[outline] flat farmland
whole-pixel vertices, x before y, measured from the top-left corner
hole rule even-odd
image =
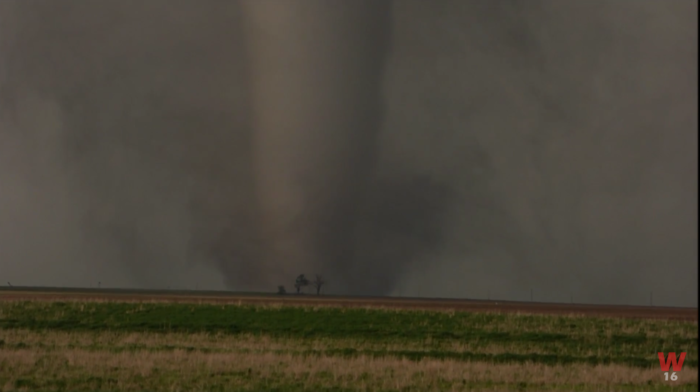
[[[214,291],[93,289],[0,288],[0,300],[34,300],[53,301],[62,300],[139,302],[146,301],[188,303],[210,303],[248,305],[275,304],[284,305],[350,307],[460,311],[475,312],[520,313],[599,316],[698,321],[698,308],[577,304],[450,299],[380,297],[356,297],[299,295],[289,294],[284,296],[261,293],[238,293]]]
[[[7,391],[162,391],[461,391],[465,390],[524,391],[567,390],[585,391],[698,390],[698,312],[696,308],[623,307],[483,301],[259,295],[204,292],[129,292],[122,290],[53,290],[37,289],[0,289],[0,389]],[[666,381],[659,367],[658,352],[687,352],[685,361],[676,381]]]

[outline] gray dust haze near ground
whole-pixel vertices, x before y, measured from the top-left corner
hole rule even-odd
[[[352,11],[344,4],[304,2],[327,21],[287,15],[304,23],[280,32],[290,43],[286,54],[273,51],[256,21],[282,19],[240,2],[176,0],[106,1],[4,0],[0,2],[0,282],[27,285],[148,287],[252,289],[270,291],[282,283],[290,289],[296,273],[327,275],[329,293],[414,295],[529,300],[532,288],[534,300],[648,304],[652,290],[654,304],[697,306],[698,229],[697,1],[441,1],[403,0],[392,3],[390,16],[381,3]],[[312,33],[328,30],[314,42]]]

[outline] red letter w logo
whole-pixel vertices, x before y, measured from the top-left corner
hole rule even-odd
[[[667,361],[664,357],[664,353],[660,352],[658,354],[660,365],[662,371],[667,372],[672,365],[672,367],[674,372],[682,370],[683,363],[686,356],[686,352],[682,352],[677,362],[676,352],[670,352],[668,355]]]

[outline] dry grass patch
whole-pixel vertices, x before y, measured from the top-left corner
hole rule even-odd
[[[592,349],[569,347],[564,343],[551,343],[546,346],[513,342],[499,344],[474,341],[453,341],[443,342],[427,340],[423,342],[408,341],[400,342],[385,342],[372,340],[317,338],[277,338],[265,335],[254,335],[246,334],[236,335],[195,333],[189,334],[185,333],[97,332],[83,332],[12,330],[5,330],[2,336],[3,344],[9,348],[35,347],[48,351],[59,351],[67,349],[81,349],[89,351],[106,350],[111,352],[140,350],[153,351],[171,351],[179,349],[189,351],[232,353],[273,351],[299,354],[310,351],[346,350],[385,352],[389,355],[393,353],[409,351],[420,352],[429,352],[440,351],[454,353],[513,354],[560,354],[603,357],[617,355],[621,352],[631,355],[638,354],[639,349],[632,345],[623,348],[609,346]]]
[[[233,390],[258,385],[279,386],[288,384],[299,390],[314,390],[331,387],[362,390],[468,390],[478,386],[480,390],[545,389],[560,387],[575,387],[598,391],[617,390],[622,386],[641,388],[653,387],[663,383],[663,374],[657,369],[641,369],[615,365],[605,366],[574,365],[570,366],[550,366],[531,364],[497,364],[443,360],[423,360],[416,362],[394,358],[374,358],[362,356],[351,358],[327,357],[300,357],[289,354],[261,353],[190,353],[180,350],[167,353],[157,352],[119,353],[94,352],[74,349],[51,354],[46,354],[36,350],[0,350],[0,379],[3,390],[23,389],[21,385],[44,387],[60,384],[71,390],[84,390],[108,382],[111,390],[168,390],[175,385],[181,390],[206,390],[218,385]],[[697,385],[697,369],[688,368],[683,371],[675,384],[679,386]]]

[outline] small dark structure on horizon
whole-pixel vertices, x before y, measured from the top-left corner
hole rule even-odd
[[[321,288],[326,284],[326,281],[324,280],[322,276],[317,274],[315,277],[314,281],[312,282],[312,286],[315,287],[317,296],[318,295],[320,295]]]
[[[309,285],[309,281],[305,276],[304,274],[300,274],[296,279],[294,287],[295,287],[296,291],[297,294],[301,294],[301,289]]]

